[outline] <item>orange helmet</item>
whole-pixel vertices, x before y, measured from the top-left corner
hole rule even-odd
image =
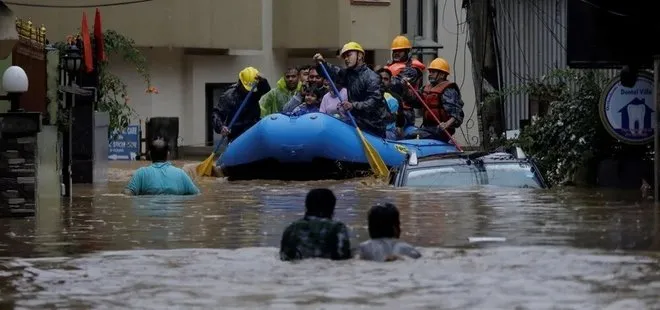
[[[429,70],[437,70],[450,74],[450,67],[448,63],[445,59],[441,58],[436,58],[429,64],[428,69]]]
[[[391,50],[393,50],[412,49],[412,45],[408,38],[404,36],[400,35],[394,38],[391,44]]]

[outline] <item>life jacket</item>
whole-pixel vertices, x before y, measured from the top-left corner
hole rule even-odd
[[[447,88],[451,87],[459,89],[456,83],[449,81],[443,81],[434,86],[429,84],[424,87],[422,93],[422,97],[429,109],[424,109],[423,124],[430,124],[437,125],[437,122],[433,116],[434,114],[442,123],[447,121],[452,118],[444,109],[442,101],[442,94]],[[449,133],[453,135],[455,131],[455,128],[446,128]]]
[[[389,64],[384,68],[388,69],[391,72],[392,76],[397,76],[404,68],[409,66],[419,70],[422,72],[426,69],[425,65],[421,62],[414,58],[410,58],[409,60],[403,61],[394,62]],[[402,106],[404,110],[412,110],[412,106],[405,102],[402,102]],[[413,89],[418,90],[417,83],[412,83]]]
[[[394,62],[389,64],[384,68],[387,68],[392,74],[392,76],[395,76],[399,74],[403,69],[404,68],[409,66],[417,69],[423,72],[426,68],[424,64],[416,59],[412,58],[412,59],[406,61],[402,61]]]

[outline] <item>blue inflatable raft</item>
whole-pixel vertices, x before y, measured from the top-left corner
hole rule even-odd
[[[360,140],[354,127],[334,117],[321,113],[310,113],[298,117],[281,114],[273,114],[266,117],[229,144],[217,163],[225,176],[232,180],[266,179],[289,180],[305,180],[338,179],[357,177],[370,173],[370,168]],[[391,141],[363,132],[366,138],[378,152],[389,167],[402,165],[408,151],[413,151],[420,157],[457,152],[453,145],[436,140],[422,139]]]

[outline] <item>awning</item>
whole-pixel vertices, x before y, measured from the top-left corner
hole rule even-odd
[[[0,1],[0,59],[4,59],[8,57],[11,53],[15,44],[17,43],[18,39],[18,34],[16,28],[16,19],[13,13],[7,5],[5,5],[3,1]]]

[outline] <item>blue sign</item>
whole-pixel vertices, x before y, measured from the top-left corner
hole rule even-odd
[[[114,138],[110,137],[108,157],[109,160],[135,160],[139,157],[141,144],[140,139],[140,125],[130,125]]]
[[[615,78],[606,89],[600,105],[601,119],[606,130],[615,138],[625,143],[632,144],[643,144],[651,142],[653,140],[655,128],[655,114],[653,96],[653,78],[650,74],[643,72],[639,76],[635,84],[632,88],[625,87],[621,85],[619,76]]]

